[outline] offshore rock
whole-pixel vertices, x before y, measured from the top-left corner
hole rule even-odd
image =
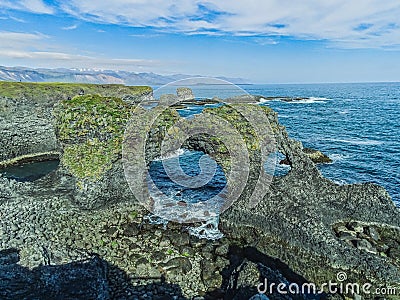
[[[315,163],[332,163],[332,159],[331,159],[325,154],[318,150],[313,149],[309,148],[303,148],[303,152],[307,154],[310,159]],[[289,161],[287,159],[283,159],[278,163],[286,165],[290,165]]]
[[[303,152],[305,152],[314,163],[332,163],[332,159],[331,159],[325,154],[318,150],[313,149],[309,148],[303,148]]]
[[[146,212],[134,202],[124,177],[121,159],[122,133],[134,107],[118,98],[88,95],[85,88],[85,95],[60,101],[54,111],[54,125],[61,164],[58,172],[32,183],[20,183],[0,178],[0,202],[2,215],[0,231],[2,249],[21,248],[21,264],[36,267],[47,257],[38,245],[46,246],[50,252],[48,258],[53,265],[72,261],[82,249],[100,254],[113,264],[125,270],[135,278],[156,278],[179,284],[187,297],[210,294],[220,295],[232,288],[231,283],[238,279],[240,295],[251,296],[245,285],[254,285],[260,277],[271,276],[287,282],[312,282],[319,284],[336,280],[337,273],[345,272],[349,282],[372,283],[374,287],[379,285],[399,287],[400,277],[400,213],[383,188],[371,183],[347,185],[338,185],[323,177],[298,141],[290,139],[284,127],[278,123],[276,114],[270,109],[264,108],[276,140],[278,152],[284,155],[292,170],[287,175],[274,178],[267,192],[256,206],[251,206],[248,202],[262,165],[260,150],[251,130],[234,111],[235,106],[205,109],[205,113],[213,113],[237,126],[247,138],[251,158],[250,179],[241,197],[220,216],[220,228],[226,236],[218,241],[207,241],[189,237],[180,224],[169,224],[166,231],[161,226],[146,224],[144,216]],[[168,109],[149,130],[145,162],[150,162],[160,154],[160,144],[171,126],[181,118],[174,109]],[[200,134],[186,142],[183,147],[206,152],[217,159],[225,171],[229,170],[228,152],[220,140]],[[15,254],[1,259],[12,272],[17,272]],[[117,299],[126,299],[118,295],[127,289],[123,287],[112,295]],[[31,278],[27,269],[23,269],[25,278]],[[245,109],[250,111],[254,105],[246,104]],[[247,286],[254,293],[254,286]],[[242,266],[243,261],[252,262]],[[156,293],[153,288],[147,293]]]
[[[185,87],[178,87],[176,91],[179,101],[183,101],[194,100],[195,98],[194,94],[193,93],[192,89]]]
[[[398,259],[386,258],[387,253],[383,256],[375,251],[365,251],[370,249],[347,243],[339,238],[332,228],[343,221],[363,224],[360,230],[368,232],[371,227],[381,236],[386,236],[380,243],[399,250],[400,218],[400,211],[394,204],[387,192],[381,187],[371,183],[357,184],[340,186],[323,177],[318,170],[299,142],[289,138],[284,128],[280,127],[275,137],[278,150],[285,155],[291,166],[291,171],[283,177],[274,178],[268,193],[256,207],[250,207],[245,196],[235,203],[221,216],[220,225],[228,237],[242,237],[244,246],[253,246],[259,251],[275,257],[285,263],[295,272],[310,281],[319,284],[335,279],[338,272],[346,272],[350,282],[370,282],[375,286],[382,284],[399,286],[400,274]],[[279,123],[271,118],[271,127]],[[372,236],[365,239],[372,240]]]

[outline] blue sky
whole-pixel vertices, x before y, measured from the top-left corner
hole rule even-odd
[[[83,0],[61,1],[39,0],[0,0],[0,65],[54,68],[58,67],[107,69],[166,74],[182,73],[215,76],[242,77],[256,83],[351,82],[380,81],[400,81],[400,2],[391,0],[305,0],[301,1],[277,0],[248,0],[244,1],[220,0],[199,1],[195,0],[122,0],[104,1]]]

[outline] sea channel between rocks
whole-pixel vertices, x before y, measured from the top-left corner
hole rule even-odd
[[[335,279],[338,272],[346,272],[349,281],[399,287],[400,277],[400,223],[399,212],[384,189],[373,184],[338,185],[323,177],[300,142],[290,139],[284,127],[278,123],[276,113],[269,109],[264,110],[273,130],[278,149],[290,167],[290,172],[272,180],[268,194],[252,209],[246,201],[254,183],[249,181],[241,197],[219,217],[219,229],[225,236],[217,240],[200,239],[189,234],[187,225],[171,222],[166,225],[149,224],[147,220],[148,212],[144,207],[133,201],[124,176],[120,153],[108,149],[108,144],[118,145],[120,137],[115,135],[123,124],[123,116],[115,116],[113,110],[119,111],[152,96],[152,89],[106,85],[44,85],[9,83],[15,92],[11,95],[4,86],[0,86],[0,112],[3,117],[0,123],[4,137],[1,141],[3,161],[30,154],[52,152],[60,153],[60,165],[57,170],[35,181],[22,182],[0,177],[1,228],[0,279],[0,296],[7,299],[58,297],[65,295],[78,299],[211,299],[248,299],[257,293],[256,286],[266,278],[274,282],[314,282],[318,284]],[[187,145],[188,149],[206,152],[225,168],[224,152],[217,140],[212,142],[201,136]],[[150,137],[153,147],[147,153],[152,160],[156,157],[159,138],[168,127],[181,117],[172,107],[159,123],[157,134]],[[250,170],[253,179],[262,166],[256,147],[250,156],[255,167]],[[211,108],[222,117],[231,116],[231,112],[228,106]],[[190,101],[190,90],[180,90],[182,101]],[[250,109],[252,104],[236,103],[230,103]],[[93,165],[99,152],[104,158]],[[281,295],[272,294],[269,299],[280,299]],[[70,120],[83,120],[80,126]],[[86,94],[75,98],[83,89]],[[229,119],[234,125],[240,119]],[[88,154],[83,159],[80,153]]]

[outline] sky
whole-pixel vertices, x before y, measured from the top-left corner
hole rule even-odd
[[[148,72],[163,74],[188,74],[210,76],[240,77],[254,83],[298,83],[400,81],[400,0],[304,0],[300,1],[288,0],[173,0],[104,0],[100,1],[86,0],[57,1],[51,0],[0,0],[0,65],[39,68],[83,68]]]

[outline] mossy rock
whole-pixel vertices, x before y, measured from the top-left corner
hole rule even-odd
[[[234,126],[236,130],[240,133],[249,151],[253,151],[260,150],[260,144],[255,131],[251,124],[245,119],[235,107],[234,105],[224,105],[216,108],[208,108],[204,109],[204,113],[208,113],[213,114],[224,119]],[[218,137],[216,137],[214,142],[218,142]],[[224,151],[225,153],[225,149],[220,149]]]
[[[332,159],[331,159],[325,154],[318,150],[313,149],[309,148],[303,148],[303,152],[307,154],[310,159],[315,163],[332,163]]]
[[[99,94],[106,96],[117,96],[128,95],[132,97],[140,97],[140,96],[152,93],[152,88],[148,86],[126,86],[118,84],[92,84],[70,83],[42,83],[20,82],[0,82],[0,97],[3,97],[20,100],[24,99],[34,103],[38,103],[47,106],[51,106],[55,103],[61,100],[71,98],[78,95]]]
[[[121,155],[122,142],[125,126],[131,114],[132,108],[120,99],[112,97],[102,97],[98,95],[75,96],[72,100],[62,100],[54,111],[56,130],[59,141],[64,145],[61,160],[62,165],[66,167],[74,176],[81,179],[85,178],[95,180],[101,177]]]
[[[54,110],[56,131],[58,139],[63,145],[63,153],[61,157],[61,163],[75,178],[95,181],[99,179],[104,175],[106,171],[110,170],[114,162],[121,158],[122,154],[122,144],[126,126],[132,114],[136,109],[120,99],[115,97],[103,97],[99,95],[86,95],[84,96],[77,96],[70,100],[64,100],[60,102]],[[161,142],[165,133],[179,118],[179,114],[173,109],[167,107],[157,119],[152,128],[156,130],[149,130],[150,137],[149,141],[157,144]],[[140,109],[135,112],[141,113]]]
[[[131,107],[119,98],[111,97],[103,97],[99,95],[87,95],[85,96],[79,96],[75,97],[71,100],[65,100],[61,101],[55,110],[57,135],[60,141],[64,143],[75,143],[79,140],[85,140],[97,138],[103,141],[111,138],[120,137],[123,133],[124,127],[131,113]]]

